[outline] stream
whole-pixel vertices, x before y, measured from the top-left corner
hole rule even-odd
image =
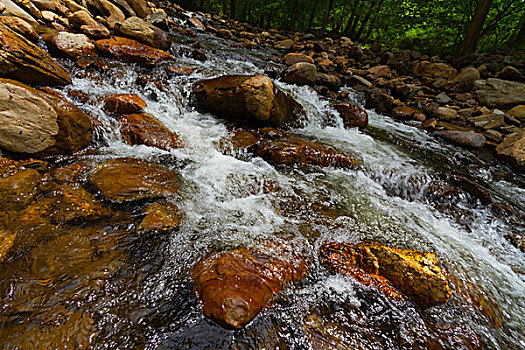
[[[194,70],[190,75],[169,74],[162,65],[150,70],[109,60],[103,69],[79,69],[69,60],[60,61],[73,76],[73,84],[65,88],[62,93],[81,92],[89,99],[67,98],[96,119],[98,123],[91,148],[74,156],[57,158],[55,167],[81,163],[91,168],[111,158],[132,157],[160,163],[180,173],[180,198],[175,199],[184,215],[179,231],[146,235],[135,230],[144,202],[114,207],[115,215],[103,222],[54,225],[51,236],[3,264],[0,270],[0,347],[5,349],[76,348],[111,349],[519,349],[525,348],[525,254],[503,237],[507,234],[525,235],[525,178],[480,151],[471,151],[447,144],[418,129],[368,110],[370,122],[367,130],[345,129],[339,117],[327,118],[330,103],[312,89],[275,82],[303,105],[308,115],[304,126],[290,131],[296,135],[360,157],[364,166],[357,170],[310,167],[277,167],[247,153],[223,150],[220,143],[231,134],[232,123],[195,111],[190,104],[190,91],[196,80],[229,74],[264,74],[272,52],[232,48],[229,41],[201,33],[197,38],[209,59],[204,63],[188,58],[177,59],[176,65]],[[192,289],[191,266],[210,253],[237,247],[260,247],[267,240],[279,240],[308,256],[311,265],[308,278],[287,288],[243,330],[227,331],[204,317]],[[319,248],[324,242],[353,242],[374,241],[393,247],[416,249],[435,253],[449,280],[454,294],[447,304],[422,311],[410,302],[394,302],[347,277],[329,274],[319,263]],[[169,152],[146,146],[130,146],[123,142],[116,119],[103,112],[101,98],[114,93],[136,93],[147,102],[147,111],[180,136],[186,147]],[[451,174],[459,174],[482,185],[496,203],[512,208],[511,214],[484,203],[472,193],[440,194]],[[363,100],[357,92],[350,93],[351,102],[362,105]],[[27,233],[35,228],[19,228]]]

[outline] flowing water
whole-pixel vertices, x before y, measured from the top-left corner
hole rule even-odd
[[[177,201],[184,215],[180,230],[166,234],[142,234],[135,230],[142,204],[113,208],[118,214],[102,223],[76,226],[56,224],[53,236],[3,265],[0,281],[3,302],[0,329],[0,343],[3,348],[188,349],[402,349],[478,348],[525,349],[525,255],[503,238],[507,234],[524,234],[525,180],[482,152],[475,153],[442,143],[422,131],[369,111],[370,124],[366,131],[345,130],[337,116],[328,121],[329,103],[309,88],[276,83],[291,94],[307,109],[307,123],[292,133],[361,157],[364,165],[359,171],[311,167],[275,167],[250,154],[221,151],[220,142],[228,136],[232,126],[227,122],[191,109],[189,101],[191,86],[199,79],[229,74],[263,74],[271,53],[232,48],[224,40],[199,34],[199,40],[210,60],[204,63],[185,58],[177,60],[177,65],[196,69],[191,75],[171,76],[162,66],[149,71],[132,65],[108,64],[104,70],[85,72],[64,61],[74,75],[74,83],[63,91],[81,91],[89,96],[88,101],[71,100],[98,120],[94,144],[88,152],[57,160],[61,166],[80,162],[90,167],[111,158],[134,157],[163,164],[180,172],[181,192]],[[312,263],[307,279],[287,289],[243,330],[229,332],[204,317],[192,291],[190,272],[192,264],[209,253],[239,246],[258,247],[268,239],[279,240],[306,255]],[[356,243],[370,240],[393,246],[434,252],[449,277],[454,294],[447,304],[422,311],[409,302],[393,302],[346,277],[329,275],[317,261],[320,244],[331,241]],[[103,112],[100,98],[113,93],[136,93],[148,103],[146,110],[183,138],[185,148],[168,152],[145,146],[128,146],[121,140],[117,121]],[[450,174],[461,174],[482,184],[497,202],[514,208],[513,215],[503,214],[466,192],[444,197],[436,194]],[[362,102],[356,93],[354,103]]]

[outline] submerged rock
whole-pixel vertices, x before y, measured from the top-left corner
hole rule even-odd
[[[147,106],[146,102],[136,94],[116,94],[109,96],[104,99],[104,109],[108,112],[112,113],[121,114],[135,113],[140,111]]]
[[[71,84],[71,79],[64,69],[60,66],[44,51],[0,22],[0,76],[6,78],[15,79],[26,84],[45,85],[66,85]]]
[[[91,174],[89,178],[91,183],[95,190],[99,191],[105,199],[115,202],[126,202],[159,197],[174,196],[178,195],[179,184],[176,172],[170,170],[161,165],[135,159],[127,158],[110,160],[96,167]]]
[[[268,77],[257,75],[253,76],[229,75],[213,79],[201,80],[193,88],[194,103],[200,111],[213,113],[221,117],[245,123],[260,124],[272,126],[282,126],[296,122],[300,118],[304,116],[304,111],[301,105],[288,95],[275,86]]]
[[[322,264],[332,273],[341,273],[355,278],[359,281],[374,286],[394,298],[400,298],[396,290],[424,309],[442,304],[448,301],[452,294],[445,277],[438,266],[435,255],[431,253],[387,247],[377,244],[370,244],[326,243],[321,248]]]
[[[38,188],[40,184],[40,175],[35,169],[26,169],[9,176],[0,179],[0,196],[2,199],[2,211],[8,211],[10,210],[15,211],[21,210],[24,208],[31,202],[38,191]]]
[[[0,104],[0,146],[12,152],[44,155],[67,154],[72,154],[86,147],[91,140],[93,129],[90,118],[78,108],[70,103],[62,97],[40,91],[18,82],[12,80],[0,79]]]
[[[164,204],[154,203],[147,206],[144,210],[145,216],[138,227],[139,230],[148,231],[157,231],[162,232],[176,229],[180,226],[181,220],[181,213],[177,206],[173,204]]]
[[[175,133],[171,131],[163,124],[160,121],[150,114],[144,113],[138,114],[128,114],[119,116],[118,119],[122,125],[120,130],[127,144],[134,145],[142,144],[147,146],[154,147],[165,150],[175,149],[183,147],[183,143]]]
[[[266,307],[278,292],[289,283],[302,279],[308,271],[305,259],[296,257],[278,247],[274,255],[249,250],[245,248],[241,248],[209,257],[200,261],[193,267],[192,274],[195,292],[202,305],[204,314],[222,326],[229,329],[241,329],[255,317],[262,309]]]
[[[122,62],[129,63],[136,63],[145,66],[154,66],[165,61],[173,61],[174,59],[171,55],[166,52],[149,46],[130,39],[119,37],[115,37],[108,39],[103,39],[95,41],[95,45],[101,54],[107,56],[115,58]]]

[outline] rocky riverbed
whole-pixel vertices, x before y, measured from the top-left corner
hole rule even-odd
[[[264,30],[206,14],[188,12],[169,2],[147,2],[143,0],[54,0],[22,1],[0,0],[0,300],[0,346],[7,349],[63,348],[234,349],[521,348],[525,346],[524,262],[525,208],[525,85],[523,52],[494,52],[461,57],[431,57],[415,51],[391,52],[376,44],[366,49],[345,38],[316,38],[311,34]]]

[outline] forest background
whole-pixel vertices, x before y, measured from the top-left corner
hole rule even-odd
[[[384,44],[392,49],[407,49],[418,50],[430,54],[448,54],[463,55],[478,51],[520,49],[525,48],[525,0],[437,0],[433,1],[419,0],[177,0],[176,3],[189,10],[202,11],[223,16],[248,23],[268,30],[272,28],[313,33],[320,37],[327,36],[335,37],[344,36],[362,44],[377,42]]]

